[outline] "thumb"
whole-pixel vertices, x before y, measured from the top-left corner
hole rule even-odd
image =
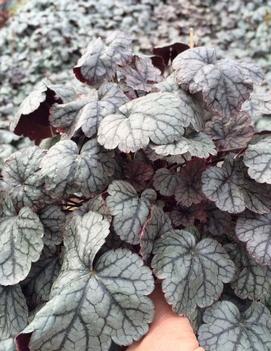
[[[157,287],[151,296],[155,306],[155,315],[154,320],[150,327],[149,331],[145,337],[128,348],[127,351],[200,351],[204,351],[204,349],[200,347],[189,321],[186,317],[179,316],[172,311],[170,306],[166,302],[160,287]]]

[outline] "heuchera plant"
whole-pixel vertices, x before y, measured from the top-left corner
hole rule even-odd
[[[202,47],[191,48],[176,44],[157,49],[154,55],[133,54],[128,36],[118,33],[107,42],[97,39],[92,41],[74,68],[75,76],[84,83],[80,92],[71,85],[55,85],[47,80],[40,82],[22,104],[10,128],[18,134],[28,136],[37,144],[14,152],[3,165],[1,182],[0,239],[0,350],[22,350],[45,351],[107,351],[116,347],[129,345],[146,334],[154,314],[154,307],[149,297],[156,284],[161,284],[166,300],[175,312],[190,319],[205,351],[267,351],[271,350],[271,315],[269,309],[271,290],[271,135],[267,132],[256,132],[250,119],[254,110],[266,109],[266,100],[251,97],[254,84],[260,84],[263,78],[260,69],[250,62],[218,58],[214,49]]]

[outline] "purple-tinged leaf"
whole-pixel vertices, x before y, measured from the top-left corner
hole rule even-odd
[[[27,96],[20,106],[11,124],[10,129],[16,134],[25,136],[37,142],[41,140],[54,135],[54,129],[50,126],[49,119],[49,110],[52,105],[57,102],[62,101],[64,95],[72,95],[73,93],[72,88],[69,93],[64,94],[64,87],[57,85],[52,85],[48,80],[43,80],[35,86],[34,90]]]
[[[166,168],[161,168],[156,171],[154,176],[153,179],[153,185],[156,190],[159,191],[160,194],[164,196],[172,196],[175,194],[177,186],[179,183],[179,178],[180,178],[179,174]]]
[[[198,205],[193,205],[189,207],[183,207],[179,206],[174,208],[173,209],[169,214],[170,217],[175,228],[176,227],[185,227],[193,225],[195,225],[195,222],[206,223],[208,218],[208,213],[205,208],[206,207],[201,204],[196,204]]]
[[[135,90],[139,90],[149,92],[152,90],[152,85],[160,81],[162,77],[161,76],[159,69],[153,66],[151,58],[147,56],[140,55],[135,55],[133,58],[132,64],[119,68],[118,73],[119,78],[126,83],[127,86]]]
[[[168,45],[158,46],[152,49],[153,54],[159,56],[163,58],[166,67],[167,66],[168,66],[170,62],[172,62],[177,55],[186,50],[190,47],[186,44],[178,42],[176,42]]]
[[[254,128],[253,128],[251,119],[248,114],[244,112],[240,112],[239,114],[234,116],[227,120],[217,115],[213,117],[211,121],[207,122],[205,128],[205,133],[213,140],[214,140],[217,146],[221,151],[225,151],[242,148],[246,147],[248,143],[252,138],[254,133]]]
[[[179,179],[177,186],[175,190],[175,198],[178,204],[188,207],[193,204],[197,204],[201,202],[204,198],[202,191],[202,185],[201,181],[202,173],[205,169],[205,161],[198,159],[193,159],[188,162],[185,166],[181,168],[178,179]]]
[[[207,232],[212,234],[212,236],[219,237],[226,237],[231,236],[232,238],[235,234],[235,224],[233,220],[231,215],[227,212],[224,212],[220,210],[212,204],[207,207],[206,210],[208,214],[208,217],[205,224],[205,228]]]
[[[135,159],[126,163],[124,166],[124,174],[127,180],[134,186],[136,190],[140,191],[145,189],[148,183],[149,183],[153,176],[154,172],[152,165],[146,162],[139,160]]]

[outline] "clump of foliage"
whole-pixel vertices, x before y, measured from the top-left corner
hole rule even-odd
[[[53,84],[47,80],[41,81],[23,102],[11,127],[15,133],[30,137],[37,144],[15,152],[6,161],[2,170],[0,224],[0,263],[1,319],[0,338],[5,350],[15,350],[15,339],[19,350],[106,351],[113,347],[130,345],[146,333],[154,315],[154,307],[149,297],[156,284],[161,284],[166,300],[176,313],[188,316],[198,334],[199,340],[206,351],[235,350],[271,351],[271,315],[269,310],[271,281],[271,137],[268,131],[256,132],[250,114],[268,107],[259,95],[251,99],[253,86],[261,83],[263,76],[260,69],[250,62],[217,57],[215,49],[202,47],[190,48],[180,44],[158,49],[155,56],[134,54],[128,37],[119,33],[106,42],[99,38],[92,41],[74,68],[74,74],[85,85],[79,90],[73,86]]]

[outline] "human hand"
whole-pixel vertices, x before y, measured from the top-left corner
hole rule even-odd
[[[157,287],[151,297],[155,305],[155,315],[154,320],[150,327],[149,331],[144,338],[130,346],[126,351],[204,351],[204,349],[200,347],[189,321],[186,317],[182,317],[175,314],[167,303],[161,290],[160,287]]]

